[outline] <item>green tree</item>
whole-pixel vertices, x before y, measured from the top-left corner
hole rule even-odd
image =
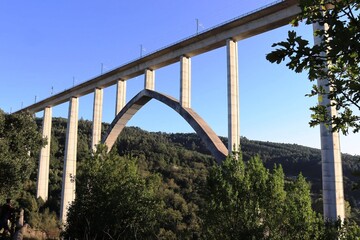
[[[323,234],[321,228],[323,224],[322,217],[317,215],[313,210],[311,206],[310,186],[306,181],[304,177],[300,174],[294,182],[290,182],[287,187],[287,197],[284,205],[285,211],[285,218],[287,222],[285,232],[287,237],[292,236],[292,239],[320,239]]]
[[[320,44],[312,45],[310,40],[305,39],[294,31],[288,31],[288,38],[284,41],[273,44],[277,49],[268,54],[266,57],[271,63],[280,63],[286,61],[286,66],[290,69],[298,73],[304,71],[308,71],[308,78],[312,81],[319,79],[328,79],[329,83],[327,87],[314,85],[308,96],[321,96],[326,97],[331,100],[329,105],[335,106],[338,111],[338,115],[334,116],[329,115],[326,109],[327,106],[319,105],[312,107],[313,113],[310,125],[312,126],[323,123],[333,126],[333,131],[341,131],[346,135],[351,128],[355,132],[360,131],[360,82],[359,78],[360,70],[359,64],[360,42],[360,13],[359,8],[360,4],[360,0],[344,0],[340,1],[330,0],[300,0],[299,5],[301,9],[301,13],[292,21],[293,26],[298,26],[299,22],[305,22],[305,24],[310,25],[317,23],[321,26],[326,26],[321,30],[315,30],[315,36],[323,40]]]
[[[16,195],[18,193],[23,190],[23,186],[35,169],[36,164],[35,163],[40,149],[46,141],[43,140],[35,122],[33,115],[26,112],[9,115],[0,110],[0,197],[2,200],[7,197]]]
[[[294,181],[285,182],[283,170],[281,166],[275,167],[272,172],[266,169],[259,157],[254,157],[247,163],[243,162],[241,155],[226,158],[221,166],[214,167],[210,172],[207,186],[208,190],[206,198],[207,204],[204,214],[204,233],[206,239],[319,239],[323,236],[322,225],[322,218],[315,213],[311,208],[310,190],[309,186],[301,175]]]
[[[160,201],[155,197],[155,192],[159,184],[159,178],[154,175],[144,178],[138,172],[138,168],[134,160],[127,158],[119,157],[113,154],[106,154],[107,150],[105,146],[99,145],[98,149],[93,158],[83,162],[79,169],[79,173],[77,177],[77,196],[70,208],[68,214],[66,229],[64,234],[66,238],[91,239],[155,239],[159,231],[158,223],[159,215],[162,211]]]

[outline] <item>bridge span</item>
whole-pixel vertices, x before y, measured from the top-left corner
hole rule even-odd
[[[52,109],[55,106],[65,102],[69,102],[68,122],[65,147],[61,202],[60,219],[65,223],[68,206],[75,198],[75,187],[77,144],[78,106],[78,98],[94,92],[92,143],[91,147],[95,150],[95,145],[101,142],[101,131],[103,96],[103,89],[113,85],[117,85],[115,118],[108,133],[102,140],[110,149],[116,139],[129,119],[144,105],[151,99],[155,99],[167,105],[181,115],[193,128],[199,135],[219,163],[225,158],[227,154],[237,149],[240,144],[239,107],[238,62],[237,42],[261,33],[286,25],[301,11],[298,5],[298,0],[283,0],[274,3],[263,8],[237,18],[142,57],[64,91],[24,108],[18,111],[44,112],[42,133],[48,139],[48,143],[40,152],[37,188],[37,196],[47,200],[48,194]],[[227,59],[228,141],[227,149],[213,131],[191,108],[191,57],[225,46],[227,50]],[[337,133],[333,133],[322,126],[321,131],[322,150],[323,182],[324,216],[331,219],[344,218],[344,206],[340,148]],[[180,99],[178,100],[155,91],[155,71],[160,68],[180,61]],[[126,82],[140,75],[144,75],[144,89],[126,104]]]

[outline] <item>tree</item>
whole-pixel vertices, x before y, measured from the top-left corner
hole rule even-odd
[[[288,39],[271,45],[278,48],[265,56],[272,63],[280,63],[286,61],[286,66],[290,69],[298,73],[304,71],[308,71],[308,77],[310,81],[319,80],[320,84],[318,86],[314,85],[308,96],[314,96],[327,97],[331,102],[326,105],[318,105],[311,108],[313,112],[310,125],[313,126],[323,123],[333,127],[332,131],[341,131],[346,135],[350,129],[355,133],[360,130],[360,78],[359,80],[360,68],[359,64],[360,56],[360,14],[359,10],[360,4],[360,0],[300,0],[299,5],[301,9],[301,13],[292,21],[292,26],[298,26],[299,22],[305,22],[306,25],[318,24],[324,29],[315,31],[315,37],[322,39],[320,44],[311,45],[309,40],[305,39],[294,31],[288,31]],[[331,116],[326,109],[329,105],[336,107],[338,111],[338,115]],[[326,78],[329,82],[327,86],[322,86],[321,81]]]
[[[281,166],[276,166],[272,172],[265,168],[259,157],[254,157],[247,163],[243,162],[241,155],[234,157],[228,157],[221,166],[214,167],[210,172],[208,180],[207,206],[204,215],[204,228],[206,237],[210,239],[306,239],[312,239],[316,232],[317,221],[320,219],[311,208],[310,190],[308,185],[301,175],[296,181],[285,183],[284,174]]]
[[[22,190],[25,182],[29,179],[30,175],[34,172],[36,164],[35,164],[40,148],[47,142],[42,137],[38,129],[32,114],[26,112],[9,115],[0,110],[0,200],[2,201],[7,197],[13,196]]]
[[[66,229],[64,234],[66,238],[89,239],[154,239],[159,231],[158,223],[159,215],[162,211],[160,201],[155,197],[155,192],[159,184],[159,180],[154,174],[147,178],[141,177],[138,171],[134,160],[127,158],[122,158],[111,153],[107,155],[107,150],[105,146],[99,144],[98,149],[93,158],[83,162],[79,169],[79,173],[76,179],[77,183],[77,197],[69,209],[68,214]]]
[[[241,155],[235,155],[227,158],[221,165],[213,167],[210,172],[207,183],[206,204],[203,215],[204,223],[203,227],[205,239],[320,239],[358,239],[360,229],[354,222],[346,222],[345,225],[334,223],[325,224],[321,216],[315,213],[311,207],[310,186],[301,174],[294,180],[286,180],[281,166],[275,166],[272,172],[266,169],[259,157],[254,157],[244,164]]]

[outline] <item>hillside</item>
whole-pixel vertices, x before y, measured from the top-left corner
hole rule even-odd
[[[321,193],[321,151],[318,149],[307,147],[295,144],[290,144],[259,141],[250,140],[245,137],[241,137],[241,148],[244,160],[246,161],[255,155],[259,155],[267,168],[272,169],[275,164],[281,164],[287,177],[292,178],[302,173],[312,185],[312,193],[318,195]],[[360,157],[347,154],[342,154],[345,191],[346,200],[350,202],[352,206],[360,207],[360,191],[354,191],[352,190],[354,183],[357,179],[353,173],[360,170]],[[171,134],[165,133],[149,133],[147,134],[160,135],[166,138],[171,143],[185,148],[190,151],[195,151],[210,156],[209,152],[195,133],[175,133]],[[227,145],[227,139],[223,138],[223,142]],[[137,128],[139,134],[143,130],[138,129]]]
[[[173,232],[184,231],[180,229],[190,231],[196,231],[196,227],[199,220],[196,212],[203,202],[202,188],[207,176],[209,167],[215,164],[215,160],[195,133],[174,133],[148,132],[136,127],[126,127],[119,137],[112,151],[116,151],[121,155],[129,155],[137,159],[139,167],[144,174],[148,172],[157,173],[161,175],[164,183],[163,192],[171,216],[179,219],[178,224],[174,227]],[[243,137],[240,142],[244,160],[249,160],[252,156],[259,155],[267,167],[271,169],[276,164],[281,164],[288,179],[291,179],[301,173],[311,182],[313,197],[316,202],[316,210],[321,211],[321,204],[318,200],[321,196],[321,159],[320,150],[293,144],[287,144],[257,141],[253,141]],[[66,120],[59,118],[53,118],[53,129],[51,146],[50,197],[47,205],[52,209],[58,211],[59,206],[62,172],[62,166],[66,127]],[[353,191],[352,187],[357,179],[352,173],[360,170],[360,163],[358,157],[345,154],[343,158],[343,165],[345,188],[345,197],[352,207],[353,214],[357,219],[360,205],[360,191]],[[89,150],[91,131],[91,121],[79,120],[78,159],[79,164],[91,156]],[[104,124],[103,131],[107,130],[108,124]],[[222,138],[225,144],[227,140]]]

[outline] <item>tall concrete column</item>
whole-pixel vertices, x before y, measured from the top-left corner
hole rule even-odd
[[[320,124],[321,147],[322,165],[322,177],[323,199],[323,210],[325,219],[335,220],[339,217],[344,220],[345,217],[344,197],[342,164],[340,147],[339,132],[332,132],[332,126],[328,126],[324,124]],[[319,95],[319,104],[327,107],[327,111],[330,116],[334,116],[338,114],[334,106],[331,107],[331,102],[326,95]],[[318,87],[322,87],[327,94],[331,89],[328,79],[318,79],[317,81]],[[328,25],[322,26],[316,23],[313,26],[314,31],[327,29]],[[314,44],[319,45],[323,41],[320,37],[316,36],[314,38]],[[322,53],[324,57],[327,53]]]
[[[155,73],[154,71],[150,69],[146,69],[145,72],[145,77],[144,88],[150,90],[155,90]]]
[[[101,140],[101,133],[102,117],[103,97],[103,89],[97,88],[94,90],[94,94],[93,113],[93,117],[92,136],[92,141],[91,146],[93,151],[96,151],[96,146]]]
[[[75,198],[75,187],[76,167],[77,145],[78,121],[78,97],[73,97],[70,99],[69,106],[67,129],[65,147],[64,162],[63,175],[62,190],[60,212],[60,220],[64,224],[66,223],[67,215],[68,208],[70,204]]]
[[[237,42],[231,39],[227,40],[227,76],[228,84],[227,82],[228,108],[228,150],[230,154],[233,150],[238,150],[240,142],[239,121],[239,90],[238,67],[238,53]]]
[[[117,84],[116,99],[116,108],[115,117],[118,114],[125,105],[126,103],[126,81],[122,80],[118,80]]]
[[[190,58],[185,56],[181,56],[180,59],[180,85],[180,103],[182,107],[190,108],[191,106],[191,60]]]
[[[47,139],[47,145],[46,145],[42,148],[40,152],[38,172],[37,185],[37,198],[40,197],[45,201],[48,199],[48,195],[49,175],[50,153],[51,138],[52,118],[52,108],[47,106],[44,110],[43,119],[42,133],[42,137]]]

